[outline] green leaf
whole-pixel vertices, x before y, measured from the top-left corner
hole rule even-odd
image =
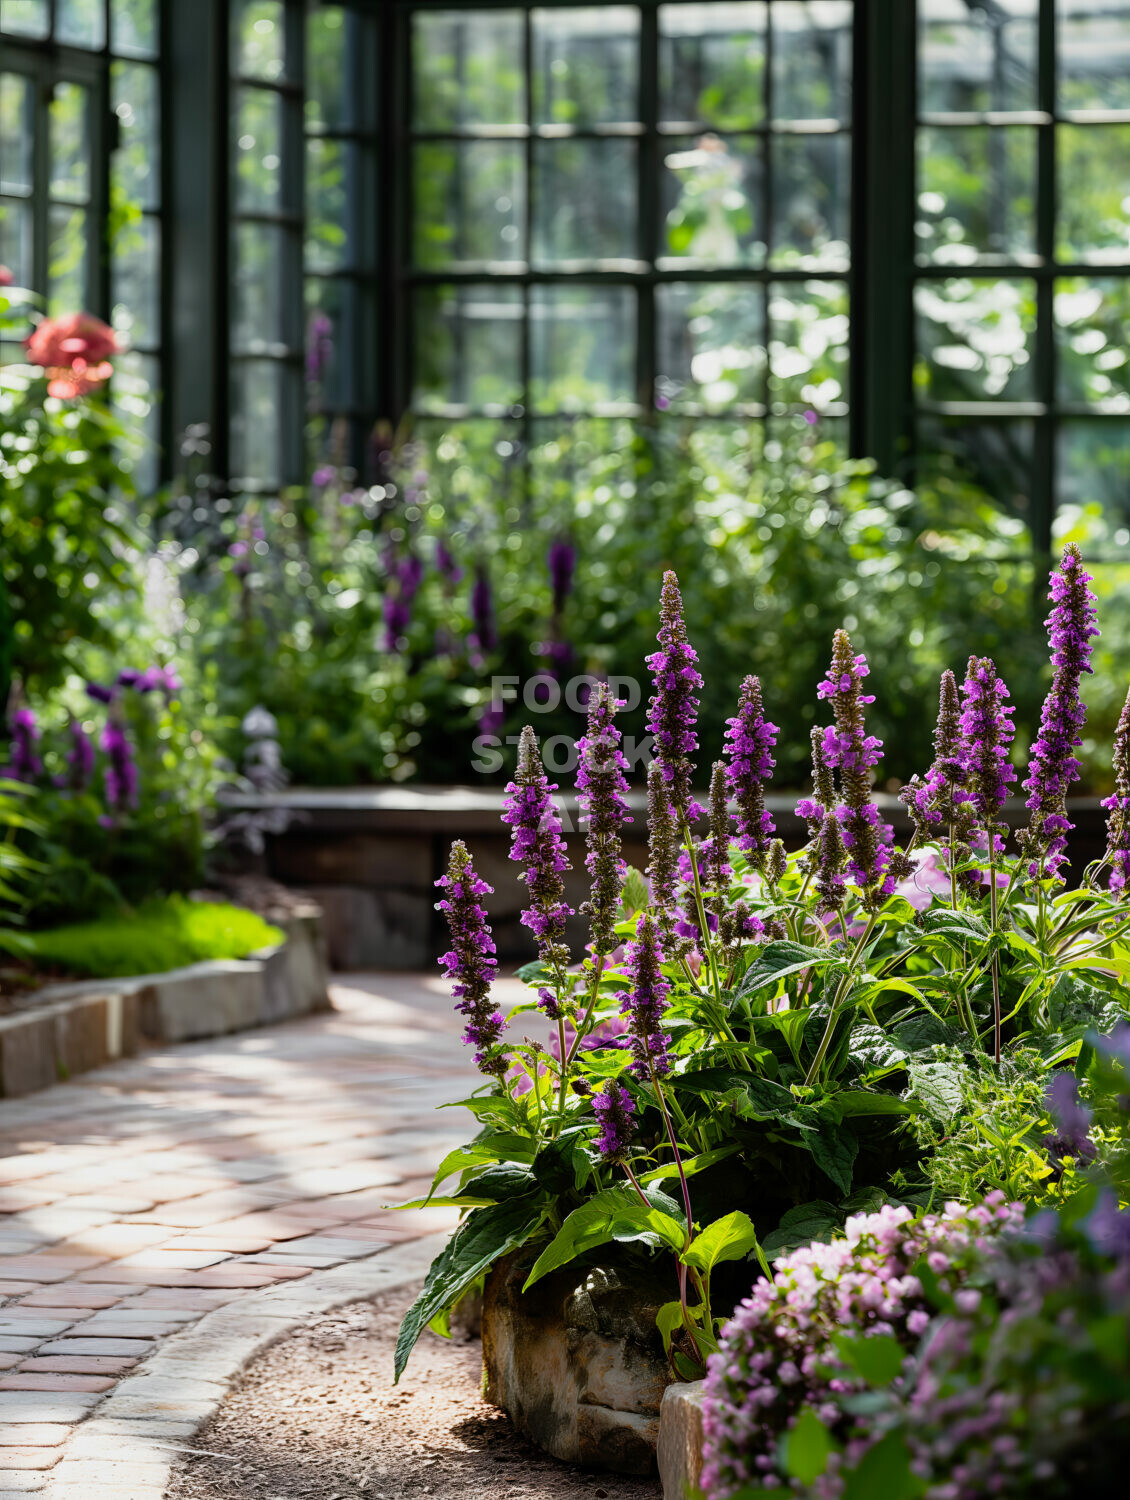
[[[515,977],[525,984],[532,986],[542,984],[552,985],[556,978],[555,972],[539,961],[535,960],[521,966],[515,973]]]
[[[889,1335],[860,1336],[833,1333],[833,1342],[844,1361],[872,1388],[887,1387],[901,1372],[905,1352],[896,1339]]]
[[[896,1045],[906,1054],[911,1054],[929,1049],[939,1045],[961,1045],[962,1035],[950,1026],[931,1016],[916,1016],[892,1026],[891,1035]]]
[[[805,1136],[804,1144],[821,1170],[845,1195],[851,1191],[853,1164],[858,1153],[859,1145],[857,1138],[850,1132],[829,1124],[824,1124],[818,1134]]]
[[[867,1451],[854,1469],[847,1474],[842,1500],[875,1500],[879,1496],[884,1500],[917,1500],[927,1489],[926,1481],[913,1473],[910,1467],[911,1457],[904,1433],[897,1429],[888,1433],[873,1447]]]
[[[794,1425],[783,1437],[780,1447],[781,1457],[787,1473],[804,1485],[810,1485],[825,1472],[829,1456],[837,1447],[827,1429],[810,1407],[806,1407],[799,1414]]]
[[[990,935],[988,926],[982,918],[970,912],[953,910],[949,908],[938,908],[925,913],[922,922],[922,929],[929,934],[943,936],[962,943],[984,943]]]
[[[734,1211],[709,1225],[699,1233],[682,1255],[685,1264],[709,1276],[718,1262],[742,1259],[759,1248],[757,1235],[752,1222],[744,1212]]]
[[[545,1208],[541,1200],[513,1199],[490,1207],[475,1209],[458,1228],[444,1249],[432,1264],[421,1293],[406,1315],[397,1338],[394,1380],[398,1382],[420,1333],[443,1309],[451,1307],[465,1289],[497,1260],[526,1242],[541,1221]]]
[[[906,1102],[894,1094],[874,1092],[867,1090],[844,1090],[831,1097],[843,1116],[885,1115],[906,1114],[910,1113],[910,1109]]]
[[[835,1206],[825,1200],[815,1200],[790,1209],[783,1215],[778,1228],[764,1238],[763,1247],[767,1254],[783,1255],[815,1241],[828,1241],[839,1230],[842,1220]]]
[[[736,1069],[715,1068],[700,1070],[672,1076],[670,1082],[675,1088],[707,1097],[713,1101],[733,1104],[742,1118],[754,1120],[767,1120],[793,1111],[796,1102],[789,1090],[774,1082]]]
[[[654,1244],[664,1243],[677,1252],[682,1249],[685,1239],[684,1227],[676,1218],[649,1203],[646,1207],[631,1188],[619,1185],[599,1193],[568,1216],[554,1239],[537,1260],[523,1288],[527,1290],[544,1276],[575,1259],[578,1255],[611,1241],[627,1242],[638,1241]]]
[[[766,945],[758,951],[758,956],[743,976],[737,994],[744,996],[794,973],[807,969],[842,968],[846,966],[842,956],[826,947],[816,948],[787,940],[777,940]]]
[[[918,1102],[929,1117],[945,1125],[952,1121],[962,1106],[964,1098],[963,1083],[968,1071],[961,1065],[949,1062],[923,1062],[911,1061],[908,1067],[910,1079],[909,1096]]]
[[[644,875],[635,867],[628,865],[621,893],[621,901],[622,907],[629,917],[647,906],[649,898],[648,884]]]
[[[735,1144],[701,1153],[683,1161],[683,1172],[686,1177],[694,1176],[720,1161],[737,1153],[741,1148]],[[645,1185],[653,1182],[677,1178],[679,1174],[678,1166],[673,1161],[639,1176],[639,1181]]]
[[[663,1346],[666,1353],[670,1353],[671,1341],[674,1331],[683,1325],[682,1304],[676,1300],[661,1306],[656,1316],[656,1325],[663,1341]]]
[[[556,1196],[580,1189],[591,1173],[591,1163],[583,1148],[580,1136],[590,1127],[580,1126],[569,1129],[541,1148],[533,1163],[533,1174],[538,1184]]]

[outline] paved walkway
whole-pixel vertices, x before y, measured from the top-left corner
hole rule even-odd
[[[352,976],[334,984],[334,1012],[272,1029],[148,1052],[23,1100],[0,1102],[0,1496],[39,1493],[47,1500],[116,1500],[161,1493],[114,1464],[113,1433],[77,1432],[121,1381],[137,1374],[162,1343],[220,1306],[451,1226],[457,1216],[449,1209],[389,1213],[382,1205],[423,1194],[441,1154],[468,1137],[474,1123],[464,1111],[435,1112],[437,1106],[470,1091],[476,1079],[443,983],[428,976]],[[155,1402],[152,1415],[175,1420],[167,1403]]]

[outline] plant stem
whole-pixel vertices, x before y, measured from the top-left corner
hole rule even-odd
[[[872,912],[869,916],[868,922],[850,959],[848,969],[841,979],[831,1006],[827,1023],[815,1056],[805,1078],[805,1086],[811,1086],[818,1075],[829,1047],[838,1017],[838,1011],[853,977],[853,970],[876,925],[877,914]]]

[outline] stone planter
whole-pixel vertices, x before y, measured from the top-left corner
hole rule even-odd
[[[702,1417],[704,1381],[674,1383],[666,1388],[661,1405],[658,1444],[658,1464],[664,1500],[686,1500],[697,1492],[701,1476],[703,1455],[703,1432]]]
[[[545,1278],[525,1296],[521,1292],[530,1264],[521,1255],[504,1260],[488,1277],[483,1295],[482,1332],[486,1400],[506,1411],[517,1428],[552,1456],[584,1467],[645,1476],[655,1471],[660,1407],[670,1374],[655,1320],[659,1307],[672,1298],[671,1270],[626,1279],[616,1267],[600,1266],[586,1271],[571,1266]]]

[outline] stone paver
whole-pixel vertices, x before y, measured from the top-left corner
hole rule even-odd
[[[385,1274],[415,1274],[419,1253],[395,1248],[449,1228],[457,1216],[447,1208],[394,1213],[383,1205],[424,1194],[435,1162],[474,1127],[468,1114],[434,1110],[477,1082],[444,984],[431,976],[353,975],[334,983],[334,1011],[277,1027],[147,1052],[25,1099],[0,1102],[0,1485],[0,1494],[38,1494],[49,1500],[160,1500],[171,1450],[209,1416],[236,1367],[313,1306],[371,1294]],[[504,980],[502,999],[519,999],[520,986]]]

